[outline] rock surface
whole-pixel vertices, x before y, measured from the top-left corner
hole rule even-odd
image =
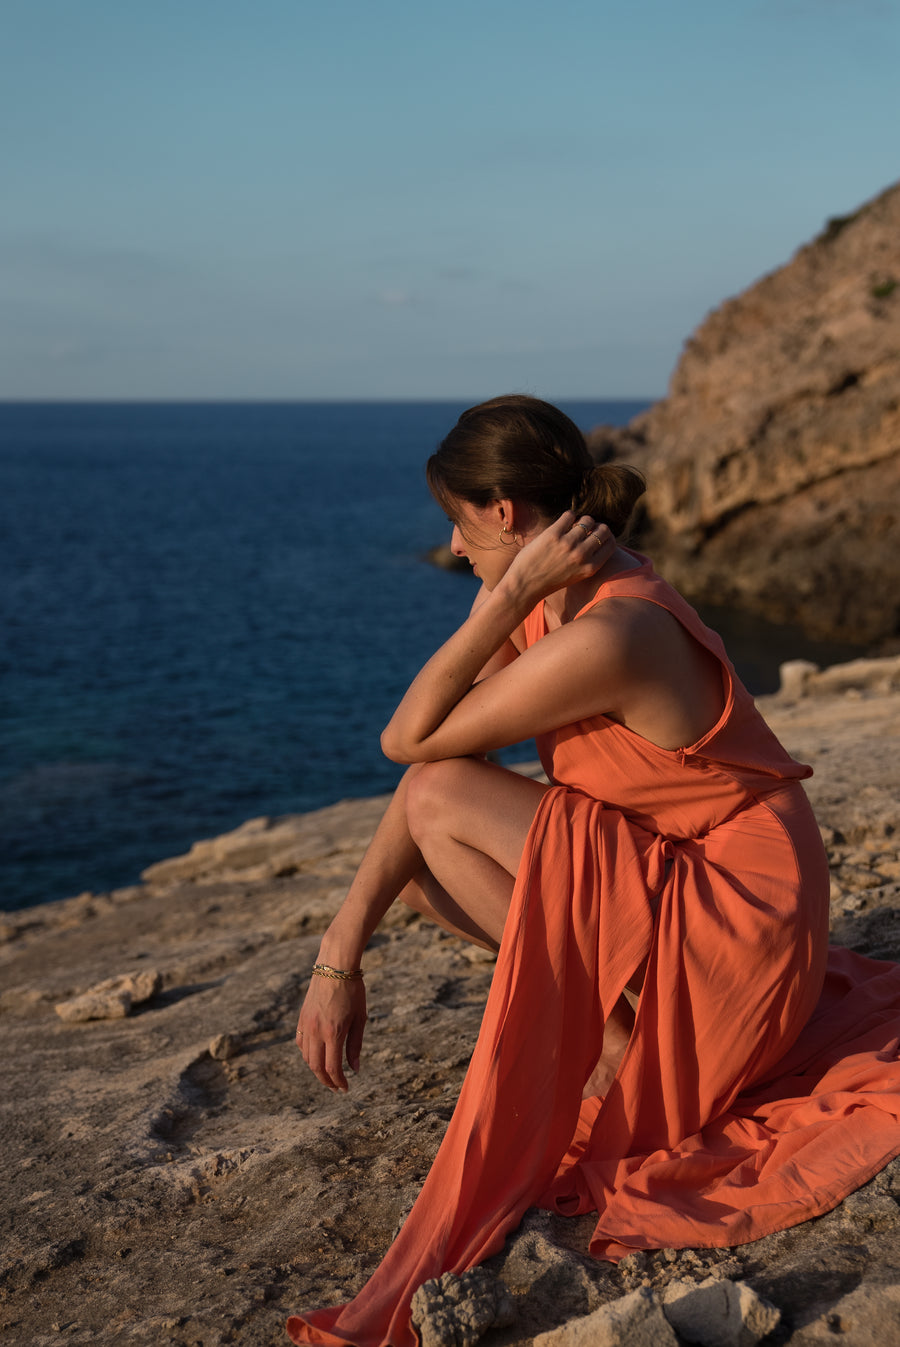
[[[313,814],[249,825],[148,871],[143,885],[8,914],[2,923],[0,1027],[5,1079],[0,1111],[4,1149],[5,1227],[0,1272],[0,1336],[14,1344],[174,1344],[178,1347],[281,1344],[286,1314],[350,1297],[381,1259],[428,1170],[452,1110],[477,1032],[492,969],[490,957],[399,911],[391,913],[365,955],[370,1014],[361,1073],[345,1097],[324,1092],[300,1063],[293,1041],[298,1006],[323,929],[343,895],[385,801],[344,802]],[[820,1219],[734,1250],[665,1250],[626,1258],[617,1269],[586,1257],[591,1217],[568,1220],[535,1210],[470,1285],[461,1277],[423,1305],[435,1333],[466,1336],[494,1317],[481,1340],[488,1347],[552,1342],[600,1342],[589,1321],[599,1311],[635,1345],[643,1321],[665,1322],[666,1288],[724,1280],[771,1303],[782,1317],[766,1343],[900,1346],[900,1161]],[[896,789],[900,731],[898,660],[818,672],[808,667],[787,677],[788,691],[761,704],[787,747],[817,768],[808,786],[832,860],[834,938],[880,958],[900,954],[900,805]],[[159,987],[124,1018],[63,1021],[54,1010],[109,980],[158,972]]]
[[[711,1277],[699,1283],[680,1281],[669,1283],[662,1295],[663,1310],[667,1320],[677,1331],[680,1337],[703,1347],[752,1347],[776,1329],[780,1321],[780,1310],[764,1301],[747,1283]]]
[[[595,454],[633,462],[647,474],[648,488],[636,541],[652,554],[662,573],[693,600],[755,611],[776,622],[796,622],[815,636],[871,644],[900,637],[900,185],[896,185],[848,217],[831,220],[819,237],[801,249],[790,262],[712,312],[689,339],[672,378],[668,396],[622,430],[601,426],[591,438]]]

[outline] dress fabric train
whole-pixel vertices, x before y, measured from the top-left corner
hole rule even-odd
[[[552,787],[542,798],[527,839],[479,1038],[446,1136],[414,1207],[380,1267],[352,1302],[290,1318],[287,1331],[294,1342],[409,1347],[417,1341],[408,1316],[417,1286],[447,1270],[458,1274],[497,1252],[530,1205],[570,1214],[597,1211],[591,1253],[612,1261],[636,1249],[737,1245],[827,1211],[900,1152],[900,967],[827,946],[829,883],[819,831],[799,780],[811,773],[781,748],[735,675],[719,639],[641,557],[638,566],[603,584],[588,608],[611,597],[636,597],[664,607],[721,662],[726,707],[714,728],[690,748],[666,751],[601,715],[541,737],[537,744]],[[607,1096],[582,1102],[581,1093],[598,1057],[606,1017],[641,968],[645,973],[631,1041]],[[546,633],[542,604],[525,623],[529,645]]]

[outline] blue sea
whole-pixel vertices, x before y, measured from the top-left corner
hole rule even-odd
[[[146,865],[257,816],[297,812],[392,789],[400,771],[381,756],[378,734],[418,667],[464,617],[476,589],[472,576],[440,571],[425,561],[426,550],[447,537],[446,520],[425,489],[423,463],[466,403],[370,403],[262,404],[0,404],[0,907],[8,909],[134,883]],[[731,650],[753,691],[776,686],[778,660],[800,654],[827,660],[828,653],[793,634],[739,621],[731,635]],[[580,425],[623,424],[647,403],[598,401],[561,404]]]

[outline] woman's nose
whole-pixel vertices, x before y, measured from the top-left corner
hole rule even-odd
[[[450,543],[450,550],[455,555],[461,557],[466,555],[464,546],[462,536],[457,525],[454,524],[452,531]]]

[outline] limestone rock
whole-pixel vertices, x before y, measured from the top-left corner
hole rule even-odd
[[[243,1045],[240,1035],[226,1033],[214,1036],[210,1041],[208,1047],[209,1055],[215,1060],[229,1060],[240,1053]]]
[[[677,1347],[678,1340],[664,1313],[658,1297],[649,1288],[640,1288],[616,1300],[604,1305],[589,1315],[533,1338],[533,1347]]]
[[[664,1315],[680,1336],[703,1347],[752,1347],[778,1326],[781,1317],[779,1309],[765,1301],[746,1283],[711,1277],[700,1283],[674,1281],[665,1288],[662,1295]]]
[[[797,622],[814,635],[863,643],[883,641],[900,634],[900,347],[900,185],[896,185],[851,215],[834,221],[788,263],[711,313],[688,341],[671,380],[668,396],[621,430],[602,426],[591,439],[596,455],[633,463],[647,474],[648,486],[637,536],[664,575],[693,600],[755,611],[777,622]]]
[[[521,1226],[509,1239],[504,1253],[493,1260],[496,1272],[517,1298],[527,1298],[529,1324],[533,1327],[548,1326],[563,1320],[582,1318],[595,1310],[604,1299],[596,1282],[597,1266],[592,1267],[590,1275],[584,1265],[573,1260],[570,1251],[559,1247],[552,1237],[552,1221],[547,1213],[533,1211],[526,1214]]]
[[[813,679],[819,672],[818,665],[806,660],[798,659],[782,663],[779,670],[779,695],[784,698],[795,699],[802,697],[807,694]]]
[[[422,1347],[473,1347],[490,1328],[508,1326],[514,1320],[514,1307],[506,1287],[483,1268],[476,1268],[459,1276],[447,1272],[438,1279],[425,1282],[415,1293],[412,1300],[412,1321],[419,1331]]]
[[[55,1007],[56,1012],[63,1021],[70,1022],[84,1022],[95,1020],[125,1018],[131,1013],[131,996],[124,990],[101,992],[88,992],[64,1002],[58,1003]]]
[[[55,1009],[60,1018],[67,1022],[84,1022],[95,1020],[126,1018],[130,1013],[133,1007],[152,998],[160,988],[162,979],[158,971],[149,970],[134,974],[125,974],[102,981],[89,988],[85,993],[56,1004]]]

